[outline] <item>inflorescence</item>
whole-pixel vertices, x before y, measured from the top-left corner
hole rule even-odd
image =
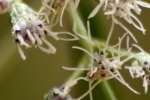
[[[39,13],[35,11],[31,8],[22,2],[16,2],[12,4],[12,7],[10,12],[12,27],[12,35],[16,43],[20,54],[22,59],[25,60],[26,58],[26,57],[22,49],[22,47],[29,48],[34,47],[38,48],[44,52],[48,53],[49,54],[55,54],[56,50],[56,48],[46,39],[48,35],[49,36],[56,40],[60,40],[71,41],[77,40],[77,37],[71,33],[69,32],[56,32],[52,31],[51,26],[51,25],[46,22],[45,23],[45,18]],[[65,35],[70,36],[69,38],[63,37],[61,37],[61,35]]]
[[[85,48],[77,46],[73,46],[73,49],[77,49],[82,51],[86,53],[92,61],[87,66],[79,67],[81,68],[75,67],[67,67],[63,66],[64,70],[85,72],[86,74],[77,77],[66,82],[62,86],[56,87],[49,91],[47,95],[44,96],[45,100],[81,100],[88,95],[90,96],[90,100],[93,100],[92,91],[99,84],[103,81],[115,79],[134,93],[139,95],[141,93],[135,89],[126,81],[121,73],[121,70],[127,70],[132,79],[142,79],[144,91],[146,94],[148,91],[148,87],[150,84],[150,55],[140,47],[137,43],[138,41],[134,35],[127,26],[123,24],[123,20],[145,35],[146,31],[142,22],[138,19],[137,15],[141,15],[142,11],[142,7],[146,8],[150,8],[150,4],[142,0],[98,0],[97,5],[88,16],[87,25],[87,34],[83,35],[77,32],[75,34],[68,32],[56,32],[52,30],[59,25],[59,26],[63,27],[63,16],[66,10],[67,12],[69,4],[74,4],[75,9],[79,7],[80,0],[41,0],[42,5],[39,10],[40,11],[36,11],[20,0],[0,0],[0,14],[8,12],[10,13],[12,28],[12,36],[15,41],[20,55],[23,60],[27,59],[26,58],[23,48],[30,48],[34,47],[39,49],[49,54],[55,54],[56,49],[48,40],[49,36],[56,40],[63,40],[68,41],[81,40],[92,45],[92,52],[85,49]],[[97,15],[101,8],[102,10],[107,17],[111,20],[111,24],[107,39],[104,48],[96,47],[99,51],[96,51],[93,45],[96,44],[91,36],[89,20]],[[80,96],[76,98],[71,95],[72,87],[78,84],[77,83],[82,80],[89,82],[89,90]],[[122,35],[118,37],[118,41],[115,45],[109,44],[116,25],[120,26],[124,31]],[[126,44],[125,52],[122,53],[122,47],[124,41]],[[71,37],[69,38],[65,37],[61,37],[61,35],[66,35]],[[133,49],[139,50],[139,52],[134,52]],[[133,40],[131,43],[130,39]]]

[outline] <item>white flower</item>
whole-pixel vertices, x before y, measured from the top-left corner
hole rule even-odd
[[[126,67],[129,71],[130,74],[132,78],[140,78],[144,76],[145,74],[145,70],[144,72],[143,67],[139,66],[134,66],[130,67]]]
[[[99,0],[99,4],[95,8],[89,16],[89,18],[91,18],[95,16],[101,7],[103,7],[104,13],[104,14],[113,18],[114,17],[118,17],[123,19],[129,23],[130,24],[131,24],[137,29],[143,32],[144,34],[145,32],[145,30],[141,22],[136,16],[137,15],[135,14],[140,15],[142,10],[141,7],[150,8],[150,4],[145,2],[146,1],[140,0]]]
[[[115,79],[125,86],[129,89],[136,94],[140,94],[139,92],[135,90],[125,81],[123,77],[119,71],[120,70],[122,65],[127,61],[130,60],[130,57],[123,60],[120,60],[120,58],[113,56],[113,60],[110,58],[108,58],[105,52],[97,53],[97,52],[93,54],[92,54],[85,49],[80,47],[75,46],[72,48],[77,49],[78,49],[88,54],[92,59],[92,65],[88,65],[91,67],[89,68],[82,69],[74,68],[66,68],[66,67],[63,69],[70,70],[83,70],[88,71],[87,74],[86,78],[88,78],[84,80],[88,81],[87,80],[94,82],[92,81],[102,81],[106,80]]]
[[[122,65],[127,61],[131,59],[130,57],[123,60],[120,60],[120,58],[114,56],[112,57],[113,59],[111,60],[104,55],[106,54],[99,54],[100,57],[98,58],[102,58],[104,59],[100,59],[100,63],[98,66],[94,66],[94,67],[98,67],[99,68],[100,66],[100,70],[101,71],[97,70],[98,72],[93,73],[96,74],[100,74],[104,75],[105,78],[106,76],[106,80],[109,79],[113,78],[117,80],[122,84],[128,88],[129,89],[136,94],[140,94],[139,92],[135,90],[125,81],[123,77],[119,71]],[[99,62],[95,62],[98,63],[99,63]]]
[[[142,66],[148,71],[150,72],[150,55],[144,50],[139,46],[135,44],[132,45],[139,50],[141,51],[139,53],[135,54],[134,59],[138,61],[140,64]]]
[[[46,36],[49,36],[56,40],[73,41],[78,40],[78,38],[76,36],[69,32],[53,32],[51,29],[51,25],[48,25],[44,20],[39,17],[39,13],[38,13],[31,8],[27,6],[27,5],[22,2],[16,2],[12,4],[11,15],[11,21],[13,26],[12,29],[12,35],[13,37],[16,41],[18,48],[20,54],[22,59],[25,60],[26,58],[26,57],[21,47],[29,48],[32,47],[36,47],[45,52],[49,54],[53,54],[56,52],[56,48],[46,39]]]
[[[46,96],[43,98],[46,100],[73,100],[71,96],[70,95],[63,93],[66,92],[65,90],[65,86],[64,88],[63,86],[58,88],[53,88],[53,90],[50,90]],[[68,92],[69,91],[67,91],[67,92]]]
[[[21,47],[29,48],[32,47],[37,47],[43,51],[47,53],[52,53],[53,55],[56,51],[55,47],[49,42],[47,41],[46,36],[47,35],[49,35],[55,39],[58,39],[56,35],[58,35],[55,33],[50,31],[49,29],[43,21],[38,17],[37,13],[25,4],[21,2],[15,2],[17,3],[13,3],[11,11],[11,21],[13,26],[12,29],[12,35],[16,42],[18,47],[18,49],[22,59],[25,60],[26,58],[26,57],[23,52]]]
[[[143,82],[143,85],[145,93],[147,93],[149,84],[150,84],[150,55],[146,52],[139,46],[135,44],[133,44],[134,47],[140,50],[140,52],[136,54],[134,54],[133,59],[136,61],[130,66],[126,67],[129,71],[130,74],[132,78],[141,78]]]
[[[141,53],[136,54],[135,59],[137,59],[141,65],[145,67],[146,68],[150,68],[150,55],[148,53],[144,52],[139,52]]]
[[[71,90],[71,88],[77,84],[78,82],[79,81],[85,79],[81,77],[81,79],[79,76],[79,78],[72,80],[67,81],[66,83],[59,87],[56,87],[49,91],[47,95],[45,97],[46,100],[74,100],[69,94]]]

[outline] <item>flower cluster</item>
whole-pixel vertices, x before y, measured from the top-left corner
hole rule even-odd
[[[38,48],[44,52],[48,53],[49,54],[55,54],[56,50],[56,48],[45,38],[48,36],[52,37],[53,39],[58,40],[72,41],[77,40],[77,37],[71,33],[69,32],[56,32],[52,31],[51,26],[51,24],[46,23],[44,18],[42,17],[41,19],[41,15],[37,12],[35,11],[31,8],[22,2],[17,2],[12,4],[12,8],[10,13],[11,17],[12,26],[12,35],[15,40],[15,41],[17,44],[18,49],[22,59],[25,60],[26,58],[26,57],[22,49],[22,47],[29,48],[34,47]],[[65,34],[65,38],[64,36]]]
[[[150,8],[150,4],[140,0],[100,0],[100,2],[97,7],[93,10],[89,16],[89,18],[91,18],[95,16],[98,12],[101,7],[103,7],[104,13],[106,15],[112,19],[112,23],[110,31],[106,41],[106,44],[103,49],[100,50],[103,52],[98,53],[94,51],[93,52],[95,53],[91,53],[85,49],[80,47],[74,47],[72,48],[78,49],[85,52],[86,53],[90,56],[92,61],[91,62],[87,68],[83,67],[84,68],[78,68],[62,67],[66,70],[77,71],[86,71],[86,75],[84,76],[80,76],[74,80],[81,79],[86,81],[90,83],[89,90],[74,100],[81,100],[87,96],[89,93],[90,99],[91,100],[93,100],[92,91],[98,84],[102,81],[113,79],[115,79],[134,93],[137,94],[141,94],[137,90],[133,89],[123,77],[122,73],[121,75],[121,70],[125,69],[129,69],[128,70],[132,78],[142,78],[143,82],[143,86],[146,94],[148,90],[148,86],[150,83],[150,70],[149,72],[150,66],[150,60],[149,62],[150,57],[149,54],[145,53],[145,51],[140,48],[137,44],[132,43],[131,47],[130,44],[130,37],[135,41],[133,42],[137,43],[137,40],[133,34],[120,20],[120,18],[123,19],[130,24],[143,33],[145,33],[145,31],[144,27],[140,21],[136,16],[136,14],[140,15],[141,13],[141,8],[139,7],[143,7]],[[113,32],[115,24],[118,25],[125,30],[125,32],[122,36],[118,38],[118,43],[115,44],[110,46],[109,41],[110,43],[111,36]],[[95,44],[91,37],[89,32],[87,32],[88,34],[83,36],[83,35],[76,33],[80,38],[87,42],[92,42],[92,45]],[[126,41],[127,50],[126,54],[121,54],[121,49],[122,43],[125,39]],[[131,52],[134,47],[135,47],[141,51],[140,53],[136,53],[132,55]],[[133,62],[133,60],[138,63],[127,66],[126,63]],[[86,30],[90,30],[88,25],[88,29]],[[112,50],[117,50],[117,52],[116,52]],[[89,25],[89,20],[87,24]],[[67,94],[69,95],[69,91]],[[62,100],[66,100],[68,99],[64,99]],[[73,100],[75,99],[70,99]]]
[[[77,78],[79,79],[72,80],[66,83],[59,87],[56,87],[49,91],[47,95],[45,95],[45,100],[74,100],[69,94],[71,90],[72,87],[76,85],[78,81],[82,80],[82,78]]]
[[[88,67],[73,68],[65,67],[63,65],[63,69],[67,70],[85,72],[84,76],[78,76],[75,78],[68,81],[64,84],[59,87],[56,87],[49,91],[47,95],[45,96],[45,100],[81,100],[88,95],[90,95],[90,99],[93,100],[92,91],[100,82],[108,80],[115,79],[134,93],[139,95],[140,93],[131,87],[127,81],[126,81],[121,73],[121,70],[126,69],[129,71],[130,76],[134,79],[138,78],[142,79],[145,93],[147,93],[150,82],[150,55],[143,50],[140,46],[138,46],[136,37],[133,34],[122,22],[122,19],[131,25],[144,34],[146,30],[141,22],[136,15],[140,15],[142,10],[141,7],[150,8],[150,4],[142,0],[99,0],[99,4],[95,8],[90,14],[88,20],[96,15],[101,8],[103,8],[104,14],[112,20],[112,24],[105,44],[103,48],[97,47],[99,49],[99,53],[95,50],[95,42],[91,36],[89,20],[87,22],[87,34],[83,35],[74,30],[75,34],[68,32],[56,32],[52,30],[58,24],[63,27],[63,15],[65,11],[70,4],[74,4],[76,10],[78,6],[80,1],[81,0],[42,0],[42,6],[39,11],[35,11],[26,4],[20,0],[12,0],[13,2],[10,0],[0,0],[0,14],[8,11],[9,8],[10,12],[12,27],[12,36],[16,43],[21,57],[25,61],[26,57],[24,53],[23,48],[33,48],[31,47],[39,48],[40,50],[49,54],[55,54],[56,48],[48,41],[47,37],[49,36],[55,40],[73,41],[79,39],[91,45],[92,53],[82,47],[74,46],[72,47],[75,49],[81,50],[89,55],[91,61],[88,65]],[[73,87],[78,84],[79,80],[83,80],[89,83],[89,90],[77,98],[73,98],[70,93]],[[118,38],[118,42],[114,45],[109,44],[115,25],[119,25],[124,30],[124,34]],[[126,53],[121,53],[121,48],[125,40],[126,44]],[[140,52],[132,54],[133,47],[141,51]],[[131,37],[134,41],[131,43],[130,39]]]
[[[88,94],[92,94],[92,90],[101,82],[107,80],[115,79],[123,85],[125,86],[134,93],[136,94],[140,94],[140,93],[131,87],[125,80],[120,72],[123,68],[125,63],[129,61],[135,57],[131,56],[130,56],[124,59],[121,59],[121,56],[128,56],[126,55],[122,55],[116,54],[114,55],[112,51],[107,51],[107,52],[106,53],[105,48],[103,49],[102,50],[100,53],[94,52],[94,54],[92,54],[86,50],[80,47],[73,47],[73,48],[81,50],[88,54],[91,58],[92,56],[92,63],[91,65],[90,63],[88,68],[75,68],[63,67],[63,69],[68,70],[83,70],[87,73],[85,77],[80,77],[78,78],[89,82],[90,84],[91,82],[91,87],[89,87],[89,90],[74,100],[81,100],[87,96]],[[109,53],[109,57],[107,53],[108,52]],[[113,49],[112,47],[111,49]],[[91,98],[93,98],[92,96]]]
[[[144,51],[142,49],[142,51],[138,53],[134,56],[135,60],[134,63],[133,61],[131,66],[126,66],[126,67],[129,71],[130,74],[133,79],[137,79],[138,78],[142,79],[143,83],[143,85],[145,93],[149,92],[148,91],[148,87],[150,84],[150,55]]]
[[[63,87],[64,86],[57,88],[53,88],[53,90],[50,90],[48,94],[48,95],[45,96],[45,100],[72,100],[72,98],[69,94],[68,91],[69,93],[68,89],[67,91],[65,86]]]
[[[46,39],[46,35],[49,35],[55,39],[58,39],[57,34],[53,33],[55,32],[50,31],[49,27],[39,18],[37,13],[25,4],[24,3],[16,2],[18,3],[13,3],[11,11],[11,15],[12,17],[11,21],[13,26],[12,29],[12,35],[15,40],[17,44],[18,49],[21,56],[21,58],[25,60],[26,58],[21,48],[21,46],[27,48],[33,47],[31,46],[37,47],[43,51],[47,53],[52,53],[53,55],[56,51],[55,47]]]
[[[136,43],[137,41],[134,36],[132,32],[124,25],[123,25],[119,19],[123,19],[124,20],[128,23],[132,25],[138,30],[142,32],[144,34],[145,34],[145,30],[146,31],[143,25],[139,19],[138,19],[136,15],[141,15],[142,10],[141,7],[150,8],[150,4],[146,2],[143,0],[99,0],[99,3],[91,13],[88,18],[89,18],[89,19],[93,17],[97,14],[101,7],[102,9],[103,7],[104,14],[110,18],[111,18],[113,23],[117,25],[118,25],[126,31],[124,32],[130,34],[133,39],[133,41],[134,39]]]

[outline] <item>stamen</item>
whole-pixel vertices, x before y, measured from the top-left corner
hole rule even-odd
[[[33,44],[35,43],[35,40],[30,31],[31,30],[26,30],[26,32],[28,36]]]
[[[49,42],[45,39],[42,38],[42,41],[46,44],[48,48],[45,48],[41,46],[38,46],[42,51],[47,53],[50,54],[50,53],[53,54],[57,51],[56,50],[54,46]]]
[[[85,49],[81,47],[75,46],[74,46],[71,48],[81,50],[82,51],[89,55],[90,57],[94,59],[95,58],[90,52]]]
[[[99,3],[93,10],[88,17],[88,19],[92,18],[93,17],[97,14],[101,7],[102,7],[103,3]],[[101,2],[101,1],[100,0],[100,2]]]
[[[132,38],[136,43],[138,42],[134,35],[133,36],[133,32],[132,34],[131,31],[127,28],[120,22],[114,17],[113,16],[113,21],[125,30]]]
[[[72,71],[82,71],[80,70],[86,71],[90,69],[88,68],[76,68],[64,66],[61,67],[65,70]]]
[[[20,55],[23,60],[26,60],[26,57],[22,49],[18,43],[17,46],[17,47]]]

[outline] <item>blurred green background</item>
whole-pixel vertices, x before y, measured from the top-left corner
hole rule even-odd
[[[57,53],[54,55],[48,55],[44,53],[37,49],[33,49],[25,50],[27,57],[27,61],[22,61],[17,51],[16,45],[12,40],[11,33],[10,18],[8,13],[4,15],[0,15],[0,100],[43,100],[43,95],[48,92],[50,88],[61,85],[67,78],[71,73],[63,70],[61,68],[62,65],[71,66],[76,66],[81,54],[77,51],[71,49],[71,45],[79,44],[76,42],[69,43],[67,42],[57,41],[57,42],[50,39],[57,49]],[[118,99],[119,100],[130,100],[134,99],[139,100],[149,100],[150,96],[150,92],[145,95],[142,88],[142,84],[139,80],[135,81],[129,79],[127,72],[123,72],[126,78],[133,87],[142,92],[142,95],[135,95],[125,87],[116,81],[109,81]],[[91,25],[92,35],[98,39],[104,40],[109,30],[109,21],[104,17],[101,11],[95,18],[91,20]],[[148,9],[144,9],[142,14],[140,18],[144,25],[147,30],[147,34],[148,35],[144,36],[139,32],[131,28],[134,32],[136,36],[139,41],[139,43],[146,51],[150,52],[150,48],[149,44],[150,40],[150,19],[149,21],[150,12]],[[95,7],[96,3],[91,0],[81,0],[80,6],[79,8],[80,14],[84,22],[86,22],[87,17],[91,10]],[[101,87],[97,87],[96,91],[94,91],[95,99],[93,100],[105,100],[105,95],[102,91]],[[27,3],[35,9],[38,9],[40,5],[40,0],[26,0]],[[117,29],[114,36],[113,35],[112,44],[116,39],[118,34],[116,33],[121,29]],[[83,89],[83,85],[87,83],[81,82],[82,85],[77,87],[76,92],[78,94],[79,89]],[[67,24],[66,22],[66,27],[70,29],[70,22],[66,20]],[[68,13],[65,13],[66,18],[67,20]]]

